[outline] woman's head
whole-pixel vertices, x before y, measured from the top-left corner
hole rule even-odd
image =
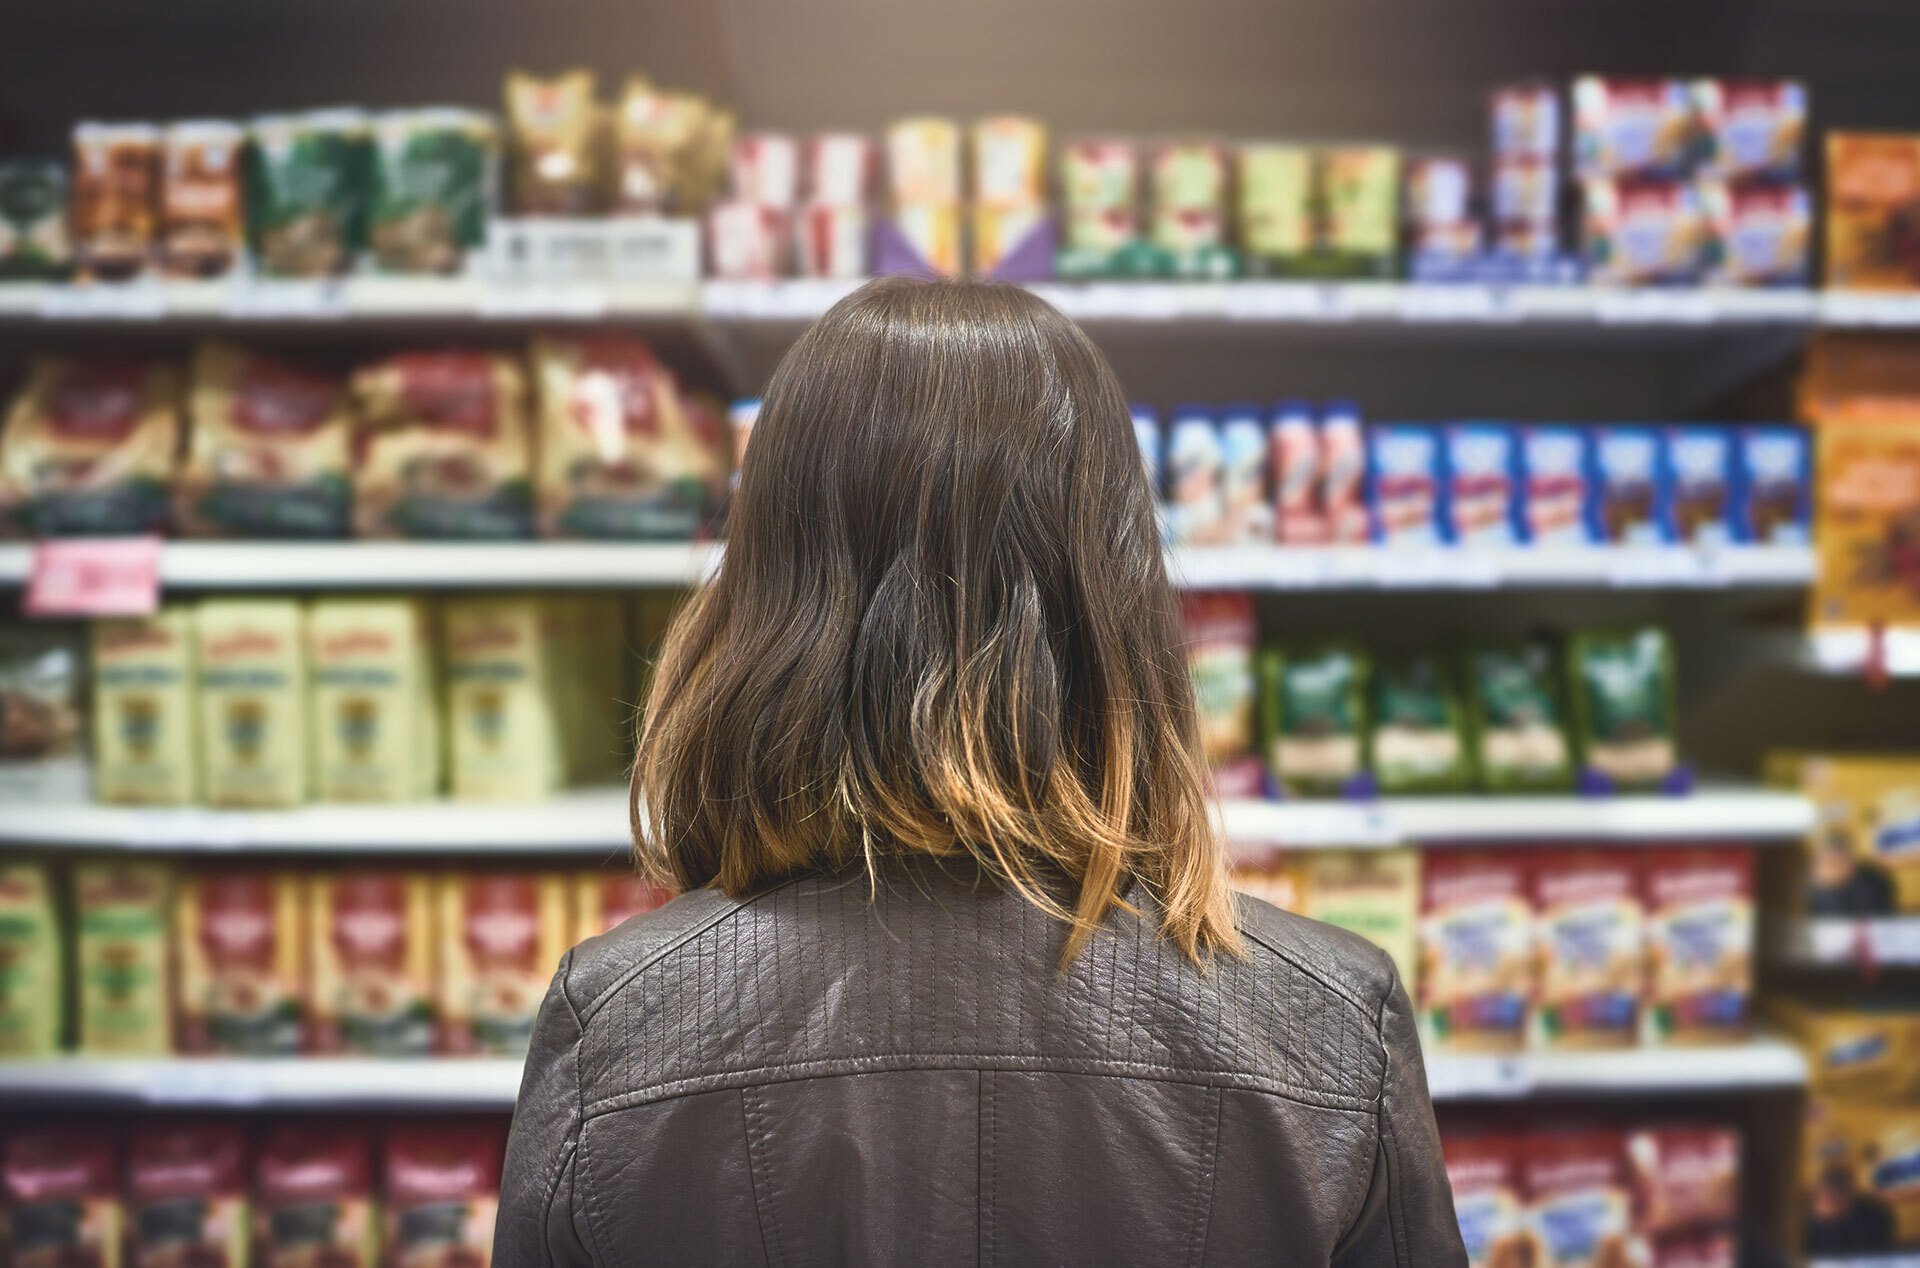
[[[724,563],[673,624],[657,666],[634,773],[635,830],[644,860],[679,884],[748,893],[793,875],[896,854],[965,855],[1074,925],[1070,954],[1137,882],[1155,895],[1164,933],[1190,954],[1239,949],[1223,856],[1210,820],[1176,605],[1165,575],[1150,494],[1120,383],[1086,335],[1044,301],[1008,285],[895,279],[872,283],[833,306],[782,359],[763,402],[730,514]]]

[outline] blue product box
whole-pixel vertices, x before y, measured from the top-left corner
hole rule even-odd
[[[1445,454],[1439,429],[1430,426],[1410,424],[1380,424],[1367,428],[1368,504],[1375,541],[1385,544],[1433,546],[1447,543]]]
[[[1222,484],[1226,518],[1225,539],[1240,542],[1271,542],[1274,537],[1274,512],[1268,493],[1268,470],[1270,463],[1269,428],[1263,409],[1253,403],[1235,402],[1224,407],[1221,414]]]
[[[1734,532],[1737,540],[1758,544],[1803,545],[1811,540],[1813,461],[1809,432],[1800,427],[1784,424],[1747,427],[1738,432],[1735,442]]]
[[[1169,534],[1172,541],[1182,545],[1218,544],[1222,539],[1225,522],[1223,487],[1224,454],[1218,424],[1211,409],[1203,405],[1181,405],[1174,410],[1166,434],[1164,454],[1165,483]]]
[[[1676,426],[1665,431],[1666,461],[1670,476],[1670,495],[1667,500],[1667,537],[1674,542],[1712,546],[1725,545],[1733,540],[1735,503],[1734,472],[1734,432],[1724,426]]]
[[[1443,433],[1443,467],[1447,474],[1446,508],[1450,539],[1460,545],[1497,546],[1517,545],[1523,539],[1520,516],[1519,473],[1516,436],[1512,427],[1495,423],[1461,423],[1448,426]]]
[[[1655,545],[1669,542],[1671,484],[1660,428],[1643,425],[1614,425],[1594,428],[1590,448],[1593,487],[1591,532],[1597,542],[1633,545]]]
[[[1587,546],[1595,541],[1592,466],[1588,429],[1570,425],[1537,425],[1521,429],[1518,440],[1520,522],[1524,540],[1531,544]]]

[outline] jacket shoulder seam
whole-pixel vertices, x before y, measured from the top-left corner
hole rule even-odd
[[[1276,945],[1273,941],[1250,928],[1243,927],[1241,931],[1246,938],[1260,946],[1310,978],[1361,1014],[1362,1018],[1374,1026],[1376,1038],[1379,1032],[1378,1017],[1342,983],[1337,982],[1323,971]],[[1385,994],[1391,995],[1390,984]]]
[[[693,938],[766,897],[794,884],[799,877],[742,900],[724,900],[723,905],[675,935],[624,969],[609,983],[599,991],[577,1015],[583,1027],[595,1017],[611,998],[641,973]]]

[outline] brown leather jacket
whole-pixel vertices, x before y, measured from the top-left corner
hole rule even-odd
[[[1251,954],[1200,971],[1154,933],[1151,912],[1121,915],[1062,973],[1063,926],[1020,897],[921,863],[884,877],[875,893],[864,873],[802,879],[741,902],[708,890],[688,894],[568,953],[541,1012],[513,1124],[497,1225],[495,1268],[738,1265],[1153,1265],[1465,1266],[1408,1001],[1387,957],[1362,939],[1244,898],[1239,919]]]

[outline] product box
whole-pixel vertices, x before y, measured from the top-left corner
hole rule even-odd
[[[1484,644],[1469,649],[1465,659],[1468,727],[1473,746],[1472,763],[1484,788],[1495,792],[1564,789],[1572,783],[1572,752],[1566,729],[1558,659],[1553,648],[1541,639]]]
[[[1493,223],[1504,228],[1532,227],[1549,236],[1554,235],[1561,215],[1562,176],[1559,166],[1551,158],[1500,158],[1493,163],[1488,192],[1489,209]]]
[[[1348,644],[1331,643],[1285,651],[1266,649],[1258,655],[1258,719],[1262,753],[1275,781],[1291,795],[1338,795],[1349,790],[1366,775],[1370,662],[1365,653]]]
[[[1647,1002],[1642,1037],[1647,1042],[1714,1044],[1738,1042],[1747,1036],[1752,1012],[1756,898],[1751,851],[1738,848],[1695,848],[1652,851],[1641,862],[1641,885],[1646,908]]]
[[[1672,1126],[1637,1129],[1626,1134],[1625,1155],[1633,1177],[1636,1228],[1656,1240],[1687,1232],[1732,1226],[1738,1215],[1741,1140],[1738,1131],[1722,1127]]]
[[[1576,78],[1572,84],[1573,157],[1580,175],[1683,175],[1699,161],[1708,138],[1701,129],[1696,106],[1687,84],[1679,79],[1630,79],[1588,75]]]
[[[791,214],[783,208],[739,200],[718,202],[707,210],[705,220],[708,276],[731,280],[768,280],[787,275],[791,270],[789,250],[796,240]]]
[[[1681,426],[1667,429],[1664,436],[1671,490],[1666,502],[1668,522],[1664,535],[1670,541],[1699,545],[1724,546],[1734,540],[1736,481],[1736,435],[1731,429],[1714,426]]]
[[[1805,286],[1811,280],[1813,201],[1806,187],[1797,183],[1750,179],[1700,182],[1699,191],[1710,231],[1709,262],[1705,277],[1707,284],[1722,286]]]
[[[1325,543],[1330,535],[1322,500],[1324,472],[1320,431],[1309,405],[1304,401],[1287,400],[1276,404],[1269,428],[1271,478],[1276,539],[1286,545],[1309,545]]]
[[[1816,427],[1818,485],[1814,538],[1819,558],[1809,611],[1814,626],[1920,625],[1920,584],[1912,560],[1914,491],[1920,490],[1920,420],[1906,413],[1902,420],[1878,424],[1837,422]]]
[[[438,786],[438,704],[433,677],[431,635],[424,603],[409,599],[321,599],[314,600],[307,612],[308,661],[311,667],[310,739],[315,797],[328,801],[400,802],[427,796]]]
[[[1149,237],[1154,245],[1172,256],[1178,273],[1209,275],[1217,270],[1232,274],[1231,256],[1224,251],[1228,240],[1230,174],[1227,147],[1213,140],[1171,141],[1154,147],[1148,161]]]
[[[75,954],[78,1047],[83,1054],[106,1056],[151,1056],[170,1052],[174,1005],[174,976],[169,931],[173,902],[171,873],[165,865],[140,862],[86,862],[73,868],[76,937]]]
[[[0,160],[0,279],[55,280],[65,275],[72,265],[72,253],[68,229],[69,183],[66,166],[55,160],[19,158]]]
[[[1324,149],[1318,154],[1324,251],[1340,276],[1390,278],[1397,273],[1401,158],[1397,149],[1383,146],[1352,146]]]
[[[505,1142],[505,1122],[433,1122],[397,1126],[385,1132],[381,1171],[383,1264],[402,1266],[441,1264],[472,1268],[490,1268]]]
[[[1372,516],[1368,501],[1368,448],[1359,408],[1352,401],[1334,400],[1323,405],[1319,419],[1319,458],[1322,472],[1320,505],[1329,542],[1344,545],[1362,545],[1372,540]]]
[[[1911,1001],[1866,999],[1858,1001],[1771,995],[1766,1003],[1767,1021],[1795,1039],[1807,1057],[1810,1089],[1822,1095],[1860,1100],[1920,1100],[1920,1005]]]
[[[150,617],[100,620],[91,624],[91,654],[93,685],[93,749],[95,796],[104,803],[182,805],[196,800],[199,784],[199,762],[196,659],[193,608],[174,603]]]
[[[1552,159],[1558,155],[1562,141],[1562,102],[1559,88],[1554,84],[1536,81],[1499,86],[1490,95],[1491,141],[1493,154],[1501,158],[1531,158]]]
[[[1258,272],[1292,272],[1315,246],[1315,159],[1312,150],[1302,146],[1266,143],[1243,144],[1238,151],[1238,193],[1240,238],[1251,268]]]
[[[542,639],[541,600],[530,597],[491,597],[450,601],[443,607],[442,628],[446,669],[450,788],[456,800],[538,800],[558,788],[565,770],[559,723],[549,689],[554,676],[550,649]]]
[[[304,802],[307,788],[307,663],[303,608],[293,600],[218,599],[201,601],[195,619],[199,676],[203,794],[209,805],[247,808],[288,807]]]
[[[1825,284],[1838,289],[1908,291],[1920,289],[1920,253],[1911,249],[1912,225],[1920,220],[1920,134],[1868,133],[1830,131],[1826,132]]]
[[[657,909],[675,896],[673,891],[628,870],[602,867],[582,871],[575,877],[572,894],[574,921],[570,942],[576,944],[588,938],[609,932],[630,918]]]
[[[1614,788],[1660,787],[1678,767],[1677,728],[1672,650],[1665,631],[1655,626],[1621,631],[1577,631],[1567,643],[1571,728],[1578,760],[1589,778],[1602,779]]]
[[[1529,1137],[1522,1165],[1523,1187],[1529,1201],[1530,1221],[1536,1244],[1535,1268],[1604,1268],[1638,1262],[1632,1216],[1632,1196],[1622,1139],[1617,1133],[1602,1131],[1539,1132]]]
[[[1304,873],[1304,906],[1289,909],[1361,935],[1390,954],[1410,998],[1418,998],[1421,854],[1416,848],[1384,850],[1315,850],[1306,852],[1300,864]]]
[[[144,122],[110,123],[83,121],[73,129],[73,195],[70,218],[79,273],[84,280],[122,282],[146,270],[159,235],[160,128]]]
[[[0,1157],[0,1197],[6,1213],[16,1268],[62,1268],[69,1264],[97,1268],[120,1268],[123,1262],[123,1243],[127,1233],[115,1143],[106,1129],[61,1124],[10,1133]],[[29,1238],[45,1242],[30,1247]]]
[[[1798,789],[1815,803],[1816,825],[1807,845],[1808,861],[1804,906],[1810,916],[1871,916],[1920,911],[1920,756],[1772,754],[1766,763],[1769,781]]]
[[[1170,532],[1175,543],[1184,545],[1217,544],[1225,538],[1226,522],[1223,485],[1225,456],[1219,429],[1211,410],[1204,406],[1183,404],[1173,412],[1166,443],[1166,495]]]
[[[1651,426],[1619,425],[1594,428],[1591,433],[1592,489],[1592,536],[1595,541],[1631,545],[1656,545],[1668,542],[1666,527],[1671,521],[1672,479],[1660,430]]]
[[[236,869],[185,871],[177,884],[174,923],[179,1005],[179,1049],[184,1052],[282,1056],[302,1051],[308,1014],[304,885],[297,873]]]
[[[1485,1134],[1446,1134],[1441,1139],[1445,1168],[1470,1268],[1507,1268],[1528,1263],[1532,1245],[1528,1229],[1528,1210],[1519,1175],[1528,1144],[1526,1137]]]
[[[524,1054],[537,1014],[573,930],[568,881],[564,875],[487,870],[445,874],[438,882],[438,930],[440,941],[440,1011],[444,1048],[453,1053]]]
[[[1441,434],[1437,428],[1413,424],[1375,424],[1366,430],[1368,501],[1376,543],[1389,546],[1434,546],[1446,543],[1449,519],[1446,504],[1447,474]]]
[[[1414,654],[1382,659],[1373,668],[1370,752],[1371,766],[1380,791],[1390,794],[1458,790],[1471,782],[1465,711],[1450,661],[1433,654]]]
[[[1447,426],[1442,433],[1444,448],[1443,467],[1447,474],[1447,490],[1444,500],[1448,512],[1448,539],[1465,546],[1511,546],[1524,540],[1518,447],[1515,431],[1504,425],[1488,423],[1466,423]]]
[[[832,279],[855,279],[868,276],[872,252],[873,220],[869,208],[862,204],[851,205],[808,203],[799,209],[793,217],[795,269],[801,277]]]
[[[1691,181],[1656,177],[1595,176],[1582,181],[1583,228],[1582,247],[1589,282],[1604,285],[1695,284],[1701,280],[1712,262],[1712,227],[1698,186]]]
[[[1810,540],[1813,474],[1810,436],[1804,429],[1790,425],[1743,427],[1735,439],[1735,536],[1738,541],[1769,545],[1805,545]]]
[[[160,1119],[142,1123],[132,1134],[127,1160],[131,1268],[163,1268],[170,1265],[221,1265],[236,1268],[249,1262],[248,1162],[246,1128],[235,1122]]]
[[[887,127],[885,138],[890,202],[895,205],[956,205],[962,200],[962,136],[960,126],[952,120],[939,118],[911,118],[898,121]]]
[[[1095,138],[1065,142],[1059,149],[1059,169],[1063,224],[1061,267],[1063,275],[1103,272],[1110,268],[1115,254],[1140,239],[1139,197],[1140,185],[1139,155],[1133,141],[1123,139]]]
[[[1014,116],[985,117],[973,124],[970,130],[972,168],[971,195],[976,205],[991,207],[1030,207],[1045,203],[1048,194],[1047,167],[1048,146],[1045,126],[1031,119]]]
[[[1635,856],[1617,851],[1565,851],[1543,856],[1533,861],[1530,878],[1535,914],[1535,952],[1538,969],[1538,1005],[1533,1014],[1532,1039],[1536,1046],[1555,1048],[1631,1047],[1637,1040],[1646,976],[1644,920]]]
[[[350,1052],[383,1055],[423,1055],[433,1050],[435,1035],[435,976],[434,881],[428,872],[369,867],[353,871],[323,871],[310,876],[307,883],[312,1012],[312,1047],[319,1052]]]
[[[1220,438],[1222,457],[1222,493],[1225,538],[1230,542],[1245,543],[1268,542],[1274,539],[1274,511],[1268,499],[1267,480],[1270,451],[1268,424],[1259,407],[1248,402],[1227,405],[1221,413]]]
[[[1519,473],[1519,512],[1524,540],[1535,545],[1588,545],[1594,540],[1593,483],[1588,430],[1577,426],[1542,425],[1520,428],[1516,444]]]
[[[1237,865],[1233,872],[1232,884],[1236,891],[1264,901],[1281,910],[1304,915],[1308,904],[1310,854],[1302,852],[1297,854],[1278,854],[1264,861],[1261,866]]]
[[[380,1227],[373,1189],[372,1142],[365,1128],[329,1121],[277,1123],[262,1140],[255,1169],[255,1221],[253,1242],[264,1268],[297,1268],[308,1263],[335,1268],[379,1268]]]
[[[79,359],[37,354],[30,357],[25,381],[8,408],[4,423],[5,446],[0,447],[0,478],[15,509],[9,512],[32,537],[156,535],[166,529],[170,485],[176,474],[182,431],[177,373],[171,365],[118,359]]]
[[[1816,1095],[1808,1099],[1800,1177],[1802,1249],[1808,1258],[1869,1262],[1870,1255],[1920,1248],[1920,1125],[1920,1103],[1872,1100],[1852,1101]]]
[[[1210,768],[1218,769],[1253,751],[1255,699],[1254,645],[1256,630],[1251,597],[1244,592],[1183,592],[1180,598],[1189,672],[1193,687],[1202,750]]]
[[[1693,81],[1691,87],[1695,108],[1709,143],[1706,155],[1707,169],[1729,178],[1766,177],[1794,180],[1801,172],[1801,158],[1809,106],[1807,88],[1798,80],[1742,80],[1710,78]]]
[[[1524,1045],[1533,993],[1533,914],[1525,857],[1517,852],[1433,851],[1424,861],[1418,1020],[1427,1044],[1455,1050],[1517,1051]]]
[[[0,864],[0,1058],[51,1056],[60,1046],[63,1008],[62,937],[47,867],[18,860]]]

